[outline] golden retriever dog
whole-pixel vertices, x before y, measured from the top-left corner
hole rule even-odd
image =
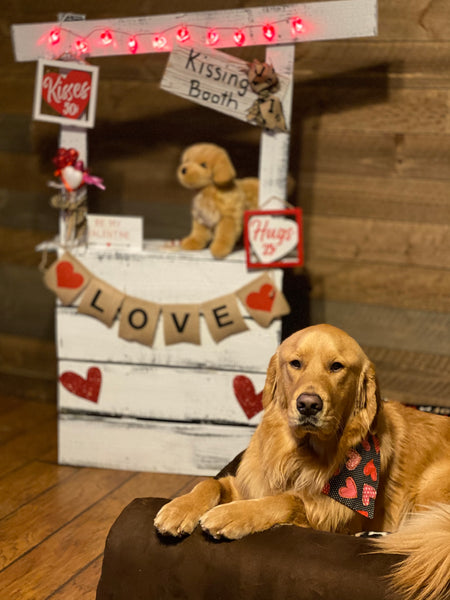
[[[155,519],[155,526],[161,534],[179,536],[191,533],[198,524],[214,538],[237,539],[252,533],[287,524],[349,534],[368,530],[394,532],[374,542],[377,550],[403,555],[397,572],[393,574],[393,584],[402,597],[412,600],[442,600],[450,598],[450,418],[422,412],[395,402],[382,400],[378,390],[374,367],[356,341],[344,332],[330,325],[318,325],[301,330],[285,340],[270,361],[263,393],[264,414],[241,460],[235,476],[204,480],[189,493],[173,500],[162,508]],[[358,484],[363,493],[355,500]],[[361,503],[354,508],[344,503]],[[364,456],[369,459],[362,469]]]
[[[209,243],[212,255],[220,260],[231,252],[242,233],[244,210],[257,208],[259,183],[257,178],[236,179],[236,171],[226,150],[214,144],[208,143],[199,143],[188,147],[183,153],[177,172],[178,181],[186,188],[196,190],[192,205],[192,224],[190,234],[181,240],[181,247],[186,250],[195,250],[204,249]]]

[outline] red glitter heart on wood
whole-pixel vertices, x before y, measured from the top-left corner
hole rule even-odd
[[[61,375],[59,379],[62,385],[70,392],[80,397],[95,403],[97,403],[100,391],[102,379],[102,375],[100,369],[96,367],[91,367],[88,370],[86,379],[73,372],[66,372]]]
[[[263,407],[262,402],[262,391],[256,394],[254,386],[251,380],[247,377],[243,375],[239,375],[234,378],[233,383],[233,387],[235,395],[240,405],[244,411],[248,419],[250,419],[257,414],[262,411]]]

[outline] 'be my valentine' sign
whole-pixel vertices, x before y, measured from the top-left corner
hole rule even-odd
[[[94,126],[98,79],[98,67],[72,62],[53,60],[38,60],[36,79],[33,115],[36,120],[58,123],[64,125],[68,124],[85,128]]]

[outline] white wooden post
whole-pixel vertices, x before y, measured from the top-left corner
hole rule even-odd
[[[266,51],[266,62],[273,65],[278,74],[287,76],[290,82],[283,101],[283,111],[288,132],[275,132],[264,130],[261,137],[259,168],[260,191],[259,196],[259,207],[266,209],[281,209],[286,199],[286,186],[288,170],[293,88],[293,75],[295,46],[291,44],[282,46],[268,47]]]
[[[51,48],[46,42],[52,29],[60,27],[60,23],[21,24],[11,26],[16,61],[27,61],[59,56],[64,52],[72,52],[77,38],[85,39],[89,46],[89,56],[130,55],[130,48],[128,44],[131,34],[137,43],[133,53],[151,53],[170,52],[177,43],[176,32],[182,26],[189,26],[189,44],[204,46],[206,33],[210,27],[218,30],[221,34],[214,47],[218,49],[237,46],[233,33],[238,29],[245,30],[245,46],[287,44],[377,35],[377,0],[327,0],[321,2],[295,3],[265,7],[235,9],[113,19],[74,21],[61,27],[61,43]],[[263,34],[262,25],[271,22],[276,24],[276,34],[270,43]],[[107,45],[101,43],[100,36],[105,29],[113,32],[115,42]],[[295,16],[304,22],[304,29],[299,34],[292,34],[292,20]],[[163,31],[167,43],[163,47],[154,41],[156,36],[160,38]]]

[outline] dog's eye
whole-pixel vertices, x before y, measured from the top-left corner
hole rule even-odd
[[[300,361],[296,359],[291,361],[289,363],[292,367],[296,369],[300,369],[302,365]]]
[[[333,362],[330,367],[330,370],[333,372],[337,372],[343,369],[344,367],[344,365],[342,363],[338,362]]]
[[[207,164],[206,162],[202,162],[201,164],[200,162],[200,166],[206,169],[207,168]]]

